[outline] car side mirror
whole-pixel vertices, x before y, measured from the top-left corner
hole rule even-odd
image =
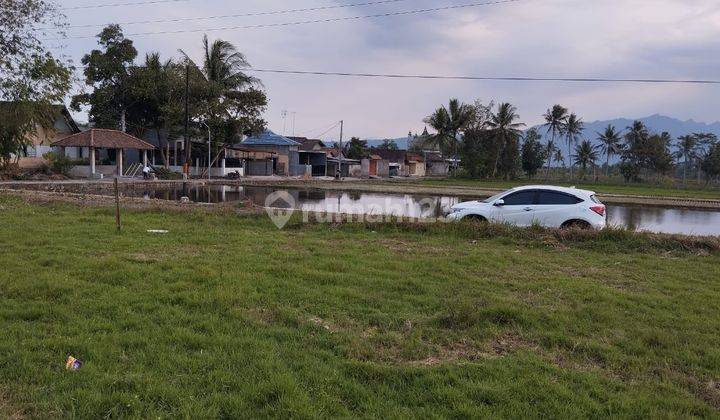
[[[501,207],[505,205],[505,203],[503,199],[500,199],[494,202],[496,203],[492,204],[497,207]]]

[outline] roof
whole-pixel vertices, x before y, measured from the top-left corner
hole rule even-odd
[[[318,139],[311,139],[304,137],[296,137],[290,136],[286,137],[301,144],[300,149],[303,151],[315,151],[322,152],[327,146],[322,140]]]
[[[258,135],[250,137],[246,139],[241,143],[244,145],[260,145],[283,146],[299,146],[302,144],[283,136],[278,135],[273,132],[269,130],[265,130],[264,132]]]
[[[424,162],[424,157],[421,155],[414,153],[407,153],[406,156],[406,161],[411,162]]]
[[[372,148],[371,153],[391,162],[397,162],[405,161],[407,152],[403,150],[397,150],[376,148]]]
[[[555,186],[549,185],[528,185],[517,187],[512,189],[512,191],[517,191],[539,189],[557,191],[571,194],[575,194],[594,195],[596,192],[585,190],[579,189],[571,187],[570,188],[566,187]]]
[[[93,129],[86,131],[71,135],[53,143],[52,146],[67,147],[89,147],[113,149],[125,149],[152,150],[156,147],[143,140],[118,130],[98,129]]]
[[[65,119],[68,125],[73,132],[77,133],[81,131],[76,121],[75,121],[65,105],[58,104],[56,105],[51,105],[50,108],[53,112],[57,113],[57,117],[58,116],[62,115]],[[8,101],[0,101],[0,108],[8,110],[14,105],[18,102]]]

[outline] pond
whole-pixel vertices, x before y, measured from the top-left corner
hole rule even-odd
[[[334,191],[311,189],[286,189],[273,187],[216,185],[210,186],[191,185],[184,187],[177,187],[127,193],[125,195],[168,200],[177,200],[186,195],[191,201],[215,203],[249,200],[256,205],[266,207],[292,208],[306,211],[355,214],[392,215],[416,218],[440,217],[453,205],[471,199],[448,196],[418,195]],[[625,227],[633,230],[694,235],[720,235],[720,211],[693,209],[608,204],[608,220],[611,225]],[[278,200],[276,196],[279,191],[287,192],[282,194],[283,199]]]

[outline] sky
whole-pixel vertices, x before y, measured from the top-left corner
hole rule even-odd
[[[232,42],[255,68],[310,71],[480,76],[720,79],[720,3],[716,0],[525,0],[417,14],[313,24],[247,29],[208,30],[223,27],[257,25],[361,16],[475,3],[483,0],[405,0],[390,3],[282,14],[163,23],[122,24],[141,21],[276,11],[372,2],[368,0],[173,0],[163,3],[75,9],[83,6],[159,0],[59,0],[71,26],[121,23],[126,36],[133,40],[142,57],[146,52],[157,51],[167,58],[179,56],[178,48],[200,60],[202,34]],[[720,120],[720,85],[643,85],[639,84],[371,79],[328,76],[258,74],[270,99],[265,117],[271,130],[281,134],[316,137],[340,120],[345,120],[345,137],[394,138],[424,130],[423,118],[453,97],[470,103],[476,100],[513,103],[528,127],[541,122],[544,111],[558,102],[588,121],[625,117],[638,118],[657,113],[683,119],[710,122]],[[82,56],[96,46],[96,39],[70,39],[50,44],[78,64]],[[70,37],[97,35],[102,26],[67,28]],[[340,135],[337,127],[321,137],[335,139]],[[151,35],[131,35],[159,31],[194,31]],[[86,114],[77,115],[79,121],[87,120]]]

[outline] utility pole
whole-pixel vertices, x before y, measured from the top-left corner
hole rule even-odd
[[[190,66],[188,62],[186,65],[186,80],[184,104],[185,117],[184,132],[186,152],[185,155],[185,161],[183,170],[189,177],[189,171],[190,163],[192,158],[191,151],[191,143],[189,137],[189,84]]]
[[[340,120],[340,140],[339,161],[339,179],[342,180],[342,176],[343,154],[343,138],[344,120]]]
[[[123,108],[121,112],[121,130],[122,132],[126,132],[126,112],[124,108]]]
[[[206,126],[208,130],[208,181],[212,180],[211,179],[211,173],[210,175],[212,161],[211,152],[211,131],[209,126],[206,122],[201,123]]]

